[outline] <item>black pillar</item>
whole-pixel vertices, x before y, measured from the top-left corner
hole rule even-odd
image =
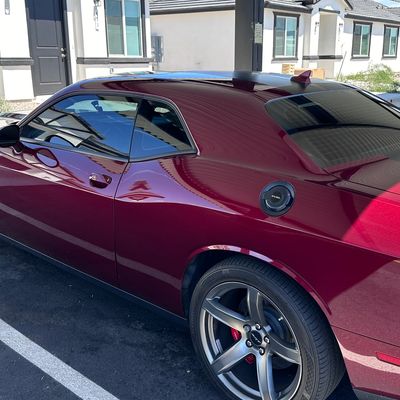
[[[264,28],[264,0],[236,0],[235,13],[235,71],[262,71],[263,32]]]

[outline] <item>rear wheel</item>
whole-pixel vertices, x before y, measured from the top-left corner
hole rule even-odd
[[[337,345],[328,325],[320,310],[302,289],[279,272],[265,264],[239,256],[222,261],[204,275],[197,285],[192,298],[190,313],[190,325],[194,346],[208,374],[220,389],[231,399],[256,400],[325,400],[337,385],[343,375],[344,369]]]

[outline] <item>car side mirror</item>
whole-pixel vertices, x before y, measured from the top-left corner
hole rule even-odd
[[[13,124],[4,127],[0,129],[0,147],[10,147],[18,143],[20,139],[20,127],[17,125]]]

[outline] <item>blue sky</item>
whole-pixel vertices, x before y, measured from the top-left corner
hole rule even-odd
[[[376,0],[379,2],[385,5],[389,6],[400,7],[400,2],[396,2],[391,0]]]

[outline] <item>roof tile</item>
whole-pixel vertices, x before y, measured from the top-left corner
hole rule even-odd
[[[210,9],[214,8],[219,9],[225,7],[233,7],[235,3],[235,0],[150,0],[150,9],[154,12],[173,11],[194,10],[198,9],[200,10],[205,8]],[[353,6],[353,10],[349,10],[349,14],[373,19],[377,18],[392,21],[398,21],[400,24],[400,8],[390,8],[372,0],[346,0]],[[278,5],[291,5],[299,7],[312,3],[317,3],[321,0],[272,0],[269,2]]]

